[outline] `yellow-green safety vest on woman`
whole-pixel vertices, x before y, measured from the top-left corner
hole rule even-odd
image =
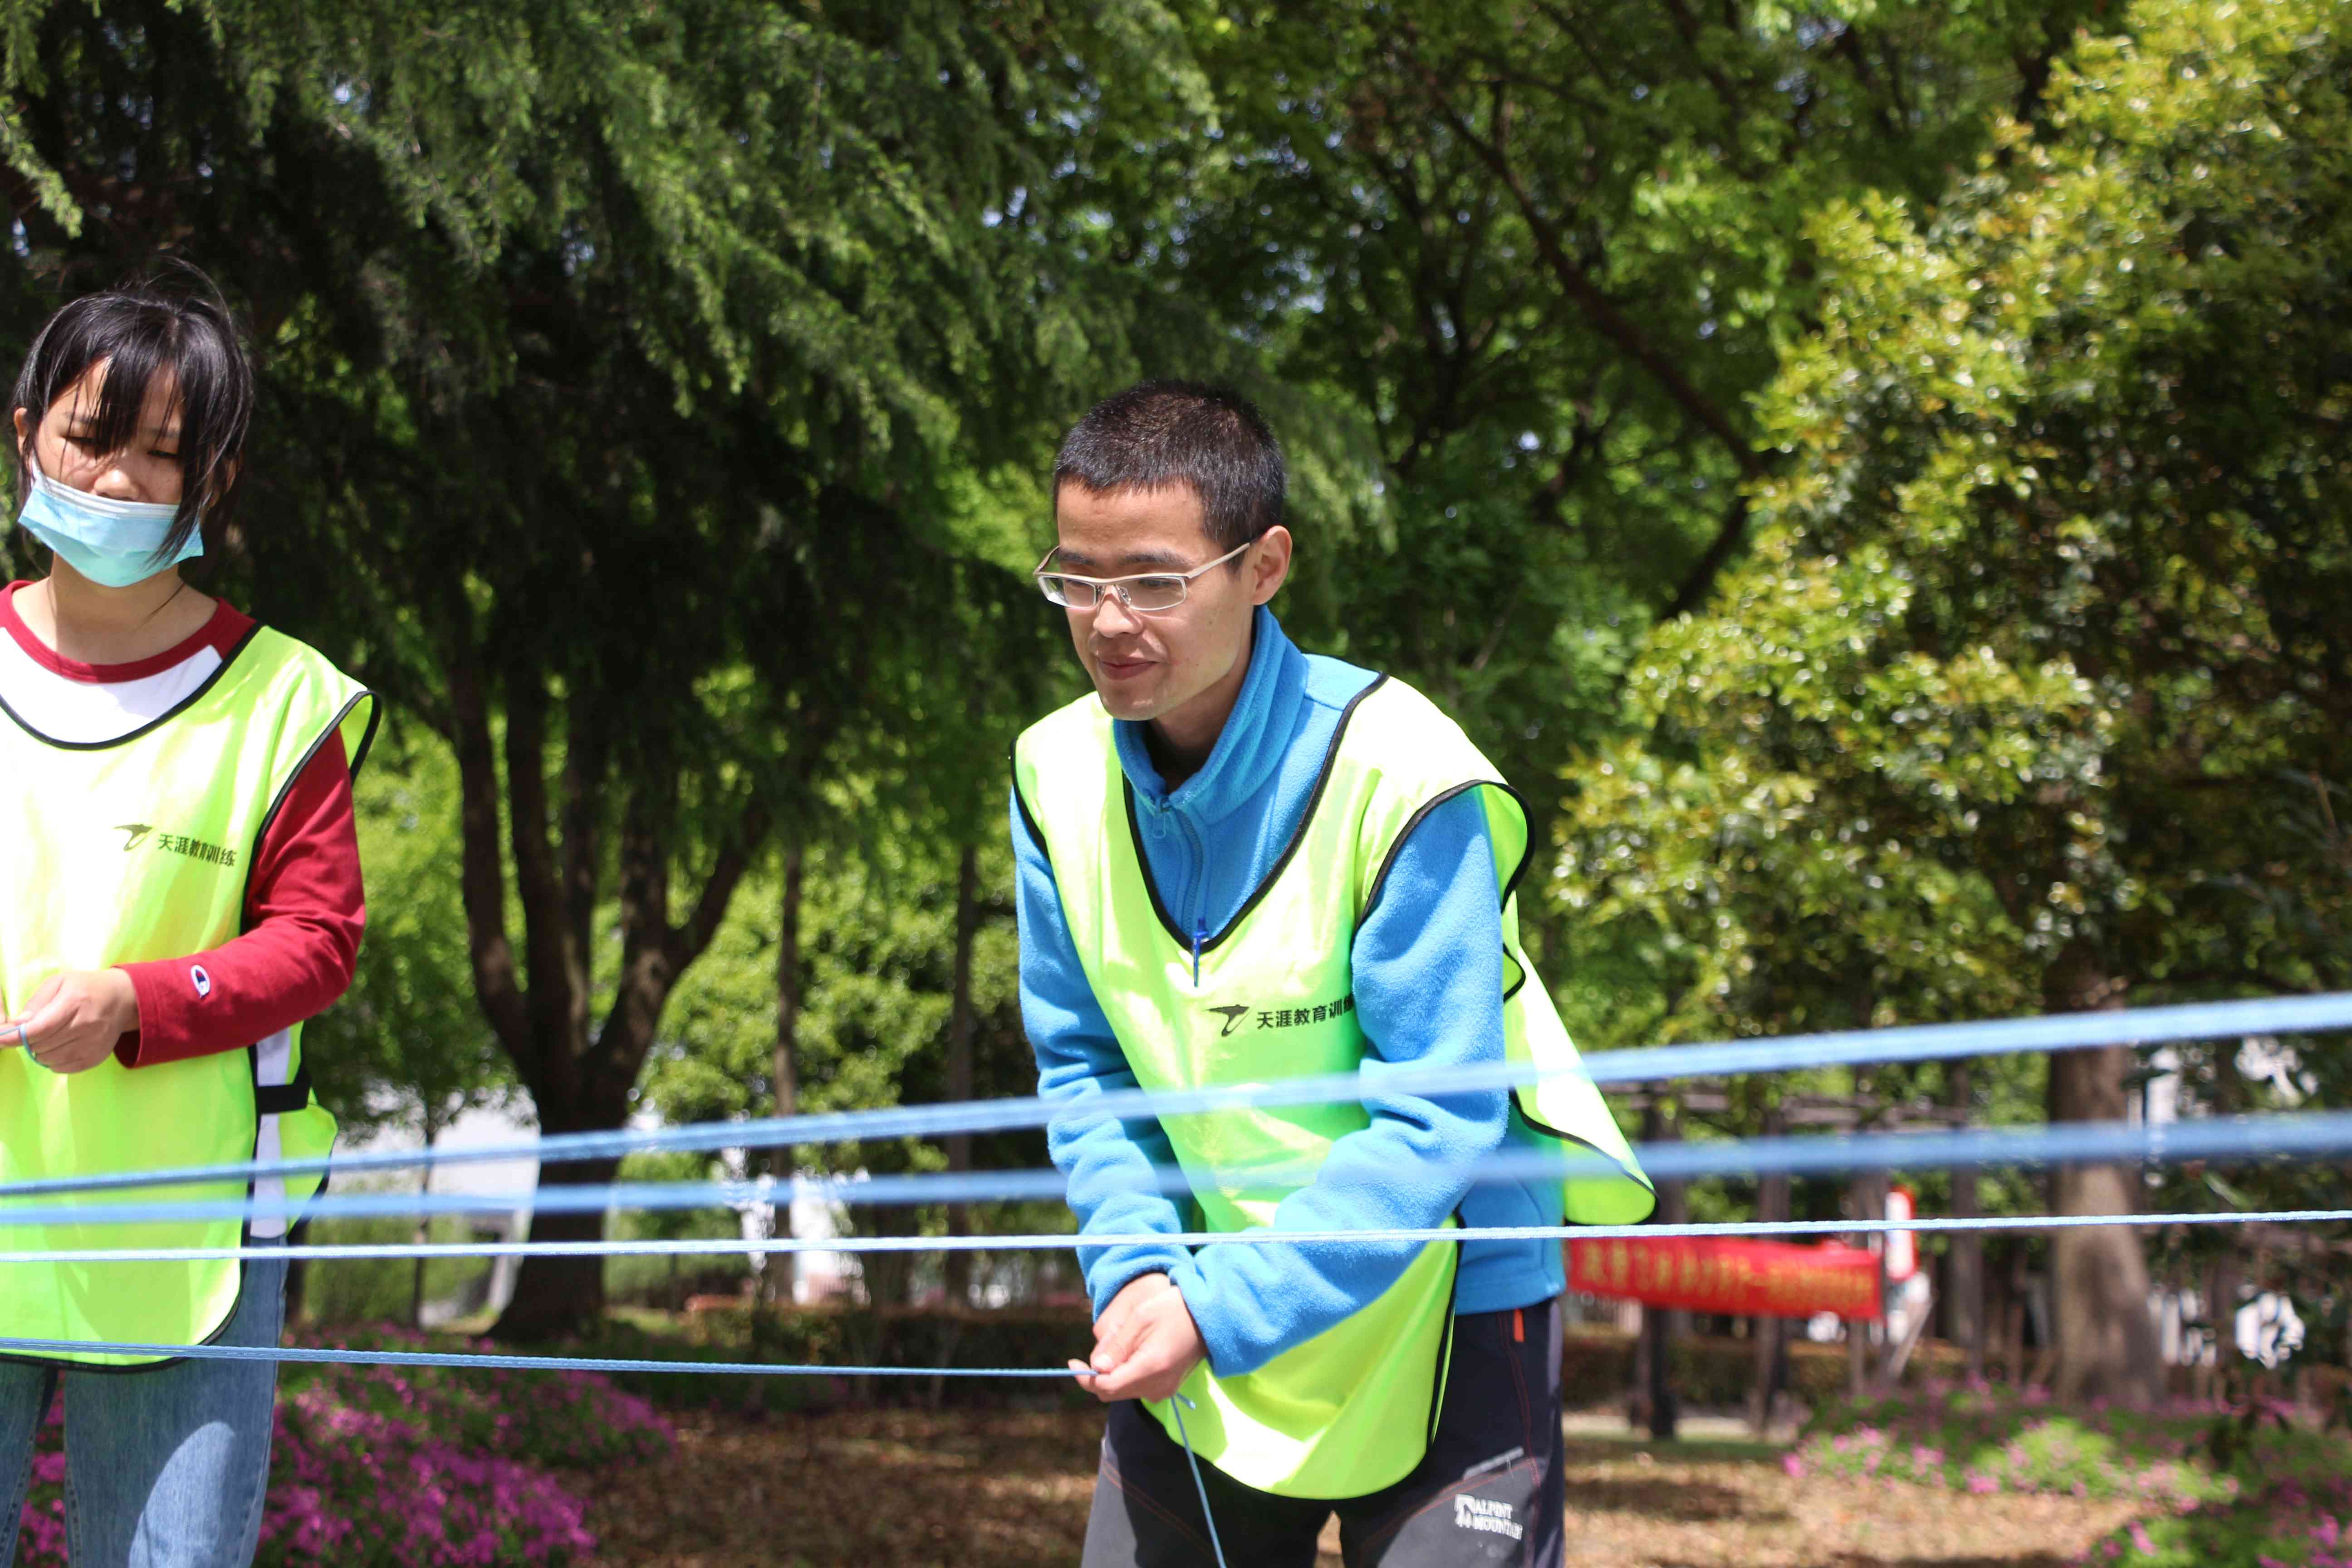
[[[339,734],[355,771],[373,733],[374,700],[311,648],[265,627],[255,627],[204,687],[167,715],[115,742],[64,744],[36,733],[0,703],[0,764],[9,812],[0,839],[0,1007],[13,1014],[52,974],[203,953],[241,934],[253,855],[291,784],[329,737]],[[297,1026],[247,1049],[130,1069],[110,1056],[80,1074],[54,1074],[23,1050],[0,1051],[0,1184],[264,1160],[323,1158],[331,1149],[336,1123],[310,1092]],[[0,1263],[0,1332],[19,1339],[189,1345],[205,1343],[224,1329],[238,1301],[244,1268],[231,1260]],[[308,1200],[320,1184],[319,1176],[216,1182],[0,1200],[0,1251],[230,1247],[285,1233],[282,1219],[125,1224],[6,1224],[8,1209],[199,1201]],[[76,1352],[53,1358],[91,1366],[157,1365],[157,1359]]]
[[[1136,837],[1134,814],[1108,715],[1091,695],[1047,717],[1022,734],[1013,752],[1018,799],[1050,860],[1076,954],[1140,1086],[1178,1089],[1355,1071],[1368,1054],[1354,1008],[1350,956],[1356,930],[1379,896],[1391,855],[1427,811],[1468,789],[1481,793],[1494,851],[1506,952],[1505,1034],[1509,1058],[1535,1074],[1515,1095],[1518,1112],[1537,1132],[1607,1154],[1616,1171],[1563,1184],[1563,1213],[1574,1224],[1635,1224],[1654,1208],[1653,1194],[1519,945],[1515,888],[1529,851],[1525,809],[1458,726],[1411,687],[1383,679],[1347,710],[1297,835],[1267,882],[1220,933],[1195,946],[1160,910]],[[1220,1378],[1203,1364],[1183,1384],[1192,1447],[1234,1479],[1264,1491],[1305,1498],[1357,1497],[1401,1479],[1423,1457],[1438,1411],[1451,1325],[1455,1246],[1426,1245],[1397,1281],[1368,1307],[1246,1375]],[[1160,1121],[1192,1190],[1203,1229],[1231,1232],[1269,1225],[1282,1198],[1309,1184],[1334,1142],[1370,1121],[1360,1101],[1169,1116]],[[1264,1014],[1286,1019],[1282,1028],[1235,1027]]]

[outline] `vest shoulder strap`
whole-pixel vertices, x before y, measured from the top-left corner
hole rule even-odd
[[[1528,849],[1526,810],[1516,793],[1457,724],[1423,694],[1396,679],[1384,677],[1356,700],[1310,813],[1339,807],[1357,813],[1357,854],[1368,895],[1374,897],[1397,846],[1427,812],[1468,789],[1482,788],[1499,876],[1506,889],[1515,883]],[[1090,693],[1038,721],[1017,737],[1013,751],[1015,797],[1025,823],[1059,873],[1074,858],[1088,859],[1118,815],[1120,774],[1109,716]]]
[[[1012,749],[1015,800],[1034,837],[1057,866],[1071,852],[1073,825],[1098,839],[1107,816],[1118,766],[1110,717],[1090,692],[1032,724],[1017,737]]]
[[[1482,797],[1501,890],[1507,900],[1524,866],[1528,849],[1527,814],[1521,798],[1455,721],[1419,690],[1391,677],[1367,696],[1341,743],[1332,783],[1338,798],[1361,800],[1358,847],[1368,907],[1377,900],[1399,847],[1427,814],[1465,792],[1476,790]]]
[[[379,715],[375,695],[308,645],[270,626],[258,626],[238,662],[247,665],[241,694],[224,694],[228,700],[268,704],[286,713],[285,730],[295,752],[283,760],[278,782],[281,788],[302,771],[331,733],[341,736],[348,770],[356,776],[375,738]]]

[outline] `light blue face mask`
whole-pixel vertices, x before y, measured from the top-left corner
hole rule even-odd
[[[65,485],[42,473],[37,462],[30,465],[29,492],[16,522],[86,579],[106,586],[127,588],[203,553],[201,530],[192,531],[174,556],[158,554],[177,518],[175,505],[131,502],[105,498]]]

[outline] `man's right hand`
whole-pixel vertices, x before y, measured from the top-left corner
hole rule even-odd
[[[1121,1289],[1094,1324],[1097,1345],[1090,1363],[1071,1362],[1073,1373],[1094,1374],[1080,1378],[1101,1401],[1111,1402],[1132,1398],[1158,1400],[1171,1396],[1205,1355],[1205,1347],[1181,1292],[1164,1272],[1141,1275]]]

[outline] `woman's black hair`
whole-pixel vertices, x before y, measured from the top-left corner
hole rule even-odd
[[[31,443],[53,402],[100,360],[109,365],[91,419],[93,447],[110,455],[142,438],[139,422],[150,385],[158,374],[170,377],[176,387],[183,489],[175,519],[158,556],[173,556],[200,526],[226,518],[236,490],[242,452],[256,399],[254,374],[235,318],[211,279],[191,263],[174,261],[133,282],[75,300],[57,310],[37,333],[16,382],[11,406],[24,410],[29,431],[17,450],[18,497],[28,495]]]

